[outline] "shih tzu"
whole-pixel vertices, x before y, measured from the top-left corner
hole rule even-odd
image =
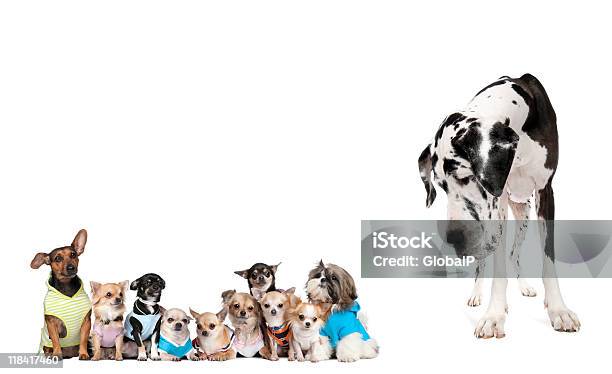
[[[360,359],[373,358],[378,355],[379,348],[377,342],[371,337],[358,317],[360,306],[357,301],[357,294],[354,280],[346,270],[339,266],[332,264],[324,264],[322,260],[309,274],[306,289],[309,300],[314,303],[332,303],[331,312],[327,318],[325,325],[320,329],[321,341],[321,349],[314,350],[310,355],[316,361],[328,359],[335,353],[336,358],[342,362],[352,362]]]

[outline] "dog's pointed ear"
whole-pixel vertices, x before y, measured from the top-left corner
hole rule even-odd
[[[325,265],[322,259],[320,259],[319,266],[323,268],[325,268]]]
[[[251,289],[253,296],[257,301],[261,301],[266,293],[266,292],[260,289],[254,288]]]
[[[437,160],[437,155],[432,155],[431,144],[429,144],[421,153],[418,159],[418,165],[421,179],[424,184],[427,193],[426,202],[426,207],[429,208],[433,203],[436,197],[436,190],[431,178],[434,167]]]
[[[90,280],[90,285],[92,293],[92,294],[96,294],[99,289],[101,285],[99,282],[91,281]]]
[[[44,264],[49,265],[51,263],[49,254],[41,252],[40,252],[36,254],[32,260],[30,265],[32,269],[37,269]]]
[[[283,262],[279,262],[279,263],[275,265],[271,265],[270,267],[273,273],[276,274],[278,268],[282,263]]]
[[[223,309],[219,311],[216,315],[219,321],[223,322],[225,319],[228,313],[228,309],[227,308],[223,308]]]
[[[470,162],[472,171],[479,184],[490,194],[496,197],[500,197],[503,192],[514,158],[519,140],[519,136],[516,133],[509,125],[509,118],[504,123],[498,122],[489,128],[475,127],[470,127],[466,133],[459,138],[453,139],[451,142],[457,154],[466,159]]]
[[[248,279],[248,277],[249,269],[244,270],[234,271],[234,273],[246,279]]]
[[[284,290],[284,294],[289,295],[294,295],[294,294],[296,290],[296,288],[294,287],[292,287],[290,288],[285,291]]]
[[[79,256],[84,252],[86,241],[87,243],[87,232],[85,229],[81,229],[77,234],[74,239],[71,245],[72,248],[76,251]]]
[[[200,315],[200,314],[194,311],[193,309],[189,308],[189,311],[192,316],[197,319]]]
[[[236,292],[236,290],[227,290],[223,292],[222,292],[221,296],[224,304],[227,304],[231,299]]]
[[[127,280],[125,280],[119,283],[123,291],[124,295],[124,297],[127,292],[129,283],[129,281]]]

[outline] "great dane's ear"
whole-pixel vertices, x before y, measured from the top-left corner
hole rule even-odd
[[[491,128],[472,127],[461,137],[452,140],[452,144],[457,154],[462,157],[470,161],[472,171],[478,182],[487,192],[498,198],[503,192],[514,158],[519,139],[519,137],[514,130],[509,127],[509,118],[504,123],[500,122],[495,123]]]
[[[431,175],[433,170],[433,166],[431,148],[431,144],[429,144],[422,152],[418,159],[418,163],[420,175],[425,187],[427,194],[426,203],[426,207],[429,208],[433,203],[436,197],[436,191],[434,185],[431,180]]]

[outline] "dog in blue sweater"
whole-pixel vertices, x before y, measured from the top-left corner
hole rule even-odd
[[[333,305],[330,313],[320,331],[321,341],[320,347],[312,353],[317,361],[331,358],[335,355],[340,362],[352,362],[361,359],[375,358],[378,354],[379,348],[377,342],[371,337],[363,323],[359,318],[360,305],[357,301],[357,293],[355,283],[351,275],[342,267],[332,264],[324,264],[322,260],[309,274],[306,289],[309,300],[314,303],[329,303]]]

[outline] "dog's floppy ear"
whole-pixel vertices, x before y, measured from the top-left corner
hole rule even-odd
[[[76,251],[79,256],[84,252],[86,241],[87,243],[87,232],[85,229],[81,229],[77,234],[74,239],[71,245],[72,248]]]
[[[431,147],[430,143],[421,153],[418,159],[418,163],[421,180],[423,181],[427,193],[426,202],[426,207],[429,208],[433,203],[436,197],[436,191],[434,185],[431,180],[431,176],[433,169],[434,165],[432,156]]]
[[[248,269],[244,270],[234,271],[234,273],[246,279],[248,279],[248,274],[250,269]]]
[[[221,296],[224,304],[227,304],[231,299],[236,292],[236,290],[227,290],[223,292]]]
[[[49,254],[41,252],[40,252],[36,254],[32,260],[30,265],[32,269],[37,269],[44,264],[49,265],[51,263]]]
[[[137,290],[142,277],[131,282],[130,286],[130,290]]]
[[[279,262],[279,263],[275,265],[271,265],[270,268],[273,274],[276,274],[278,266],[281,266],[279,265],[283,263],[281,262]]]
[[[261,301],[266,293],[266,292],[260,289],[254,288],[251,289],[253,296],[257,301]]]
[[[503,192],[514,158],[519,139],[519,137],[514,130],[509,127],[509,118],[504,123],[498,122],[494,124],[491,128],[485,128],[471,127],[462,137],[453,139],[451,143],[458,155],[470,161],[472,171],[478,182],[487,192],[496,197],[500,197]]]
[[[223,309],[219,311],[216,315],[219,321],[223,322],[224,321],[226,317],[228,312],[227,308],[223,308]]]

